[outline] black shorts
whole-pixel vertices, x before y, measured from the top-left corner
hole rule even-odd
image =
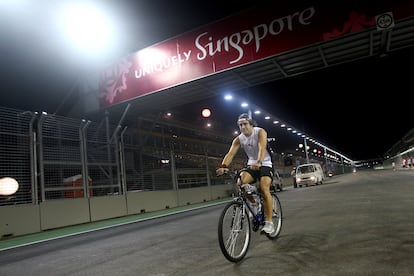
[[[260,169],[261,170],[253,170],[248,167],[242,169],[241,172],[245,171],[246,172],[250,174],[253,178],[255,183],[258,179],[259,181],[262,176],[269,176],[272,180],[273,182],[273,177],[274,173],[273,172],[273,168],[265,166],[261,166]]]

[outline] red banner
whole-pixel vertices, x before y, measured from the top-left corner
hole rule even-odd
[[[316,5],[304,5],[295,7],[283,8],[274,4],[259,7],[213,23],[139,51],[123,59],[118,63],[100,73],[100,101],[101,107],[105,107],[201,78],[226,70],[240,66],[289,51],[370,28],[376,28],[375,16],[387,12],[392,12],[395,21],[414,15],[414,5],[407,1],[394,2],[387,5],[365,6],[352,6],[346,7],[335,4]]]

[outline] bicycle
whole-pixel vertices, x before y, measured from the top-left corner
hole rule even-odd
[[[218,237],[221,250],[226,259],[232,262],[240,262],[246,255],[250,245],[251,231],[257,232],[265,224],[265,220],[263,206],[263,197],[259,188],[255,194],[246,191],[237,184],[240,180],[240,170],[235,173],[226,172],[231,175],[237,188],[237,193],[231,202],[227,203],[220,216],[218,226]],[[276,188],[272,183],[271,188],[271,192],[273,204],[273,213],[272,218],[275,228],[274,232],[264,235],[271,240],[276,239],[280,234],[282,226],[282,210],[280,201],[276,193]],[[259,206],[257,213],[255,214],[252,207],[247,203],[249,200],[247,196],[252,194]]]

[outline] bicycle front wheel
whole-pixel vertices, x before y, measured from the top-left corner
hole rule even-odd
[[[275,229],[272,233],[266,234],[267,237],[272,240],[277,238],[279,235],[281,231],[282,227],[282,220],[283,222],[282,215],[282,209],[281,204],[279,199],[275,193],[272,193],[272,204],[273,208],[272,215],[272,219]]]
[[[231,262],[237,262],[243,259],[247,252],[250,244],[251,225],[250,220],[242,203],[234,200],[226,205],[220,216],[218,227],[218,237],[221,250],[224,256]]]

